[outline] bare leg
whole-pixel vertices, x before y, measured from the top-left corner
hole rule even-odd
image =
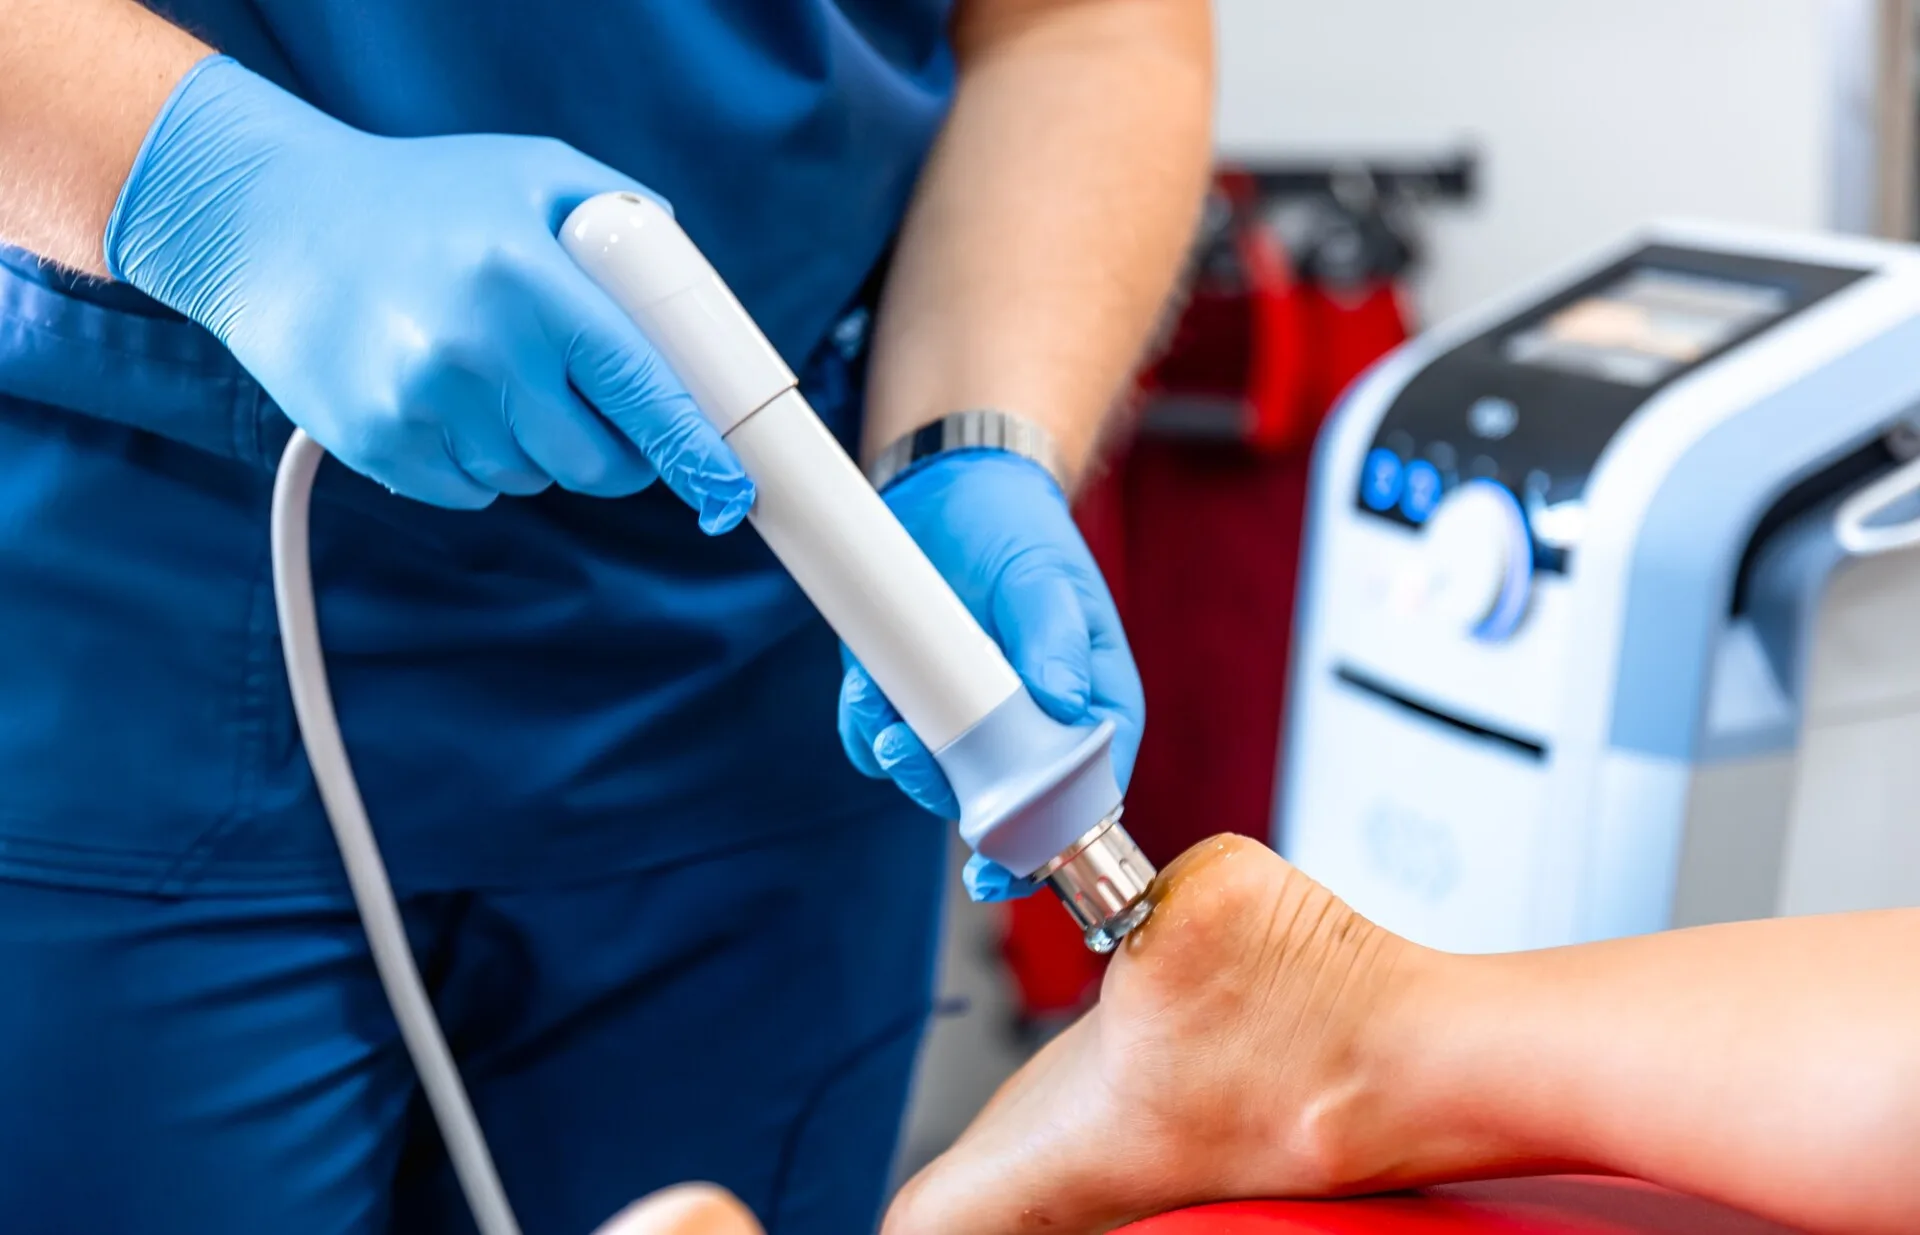
[[[1379,929],[1259,844],[1229,836],[1200,844],[1166,871],[1157,911],[1111,966],[1098,1006],[1009,1081],[955,1147],[908,1185],[887,1218],[884,1235],[1085,1235],[1184,1204],[1239,1197],[1341,1194],[1453,1179],[1576,1168],[1637,1174],[1815,1231],[1920,1232],[1920,911],[1754,922],[1508,956],[1459,957],[1422,949]]]

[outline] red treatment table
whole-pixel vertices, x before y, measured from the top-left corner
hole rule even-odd
[[[1798,1235],[1792,1229],[1704,1201],[1635,1181],[1581,1176],[1566,1176],[1442,1186],[1407,1194],[1336,1201],[1235,1202],[1170,1213],[1125,1227],[1122,1235],[1551,1235]]]

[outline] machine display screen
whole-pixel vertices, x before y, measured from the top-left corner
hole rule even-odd
[[[1521,503],[1533,535],[1535,570],[1565,571],[1580,537],[1588,477],[1618,431],[1662,388],[1708,366],[1744,364],[1734,349],[1760,346],[1770,331],[1872,274],[1874,267],[1823,264],[1754,252],[1651,242],[1519,309],[1511,316],[1429,358],[1407,378],[1381,415],[1355,484],[1354,505],[1366,514],[1410,527],[1422,527],[1453,490],[1478,479],[1506,487]]]
[[[1512,362],[1572,372],[1636,387],[1650,386],[1706,358],[1730,342],[1786,314],[1793,305],[1791,294],[1782,287],[1641,266],[1507,338],[1502,351]]]

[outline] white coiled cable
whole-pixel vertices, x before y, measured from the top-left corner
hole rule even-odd
[[[317,471],[327,455],[306,433],[295,431],[283,454],[276,475],[271,508],[272,570],[280,633],[295,713],[323,807],[333,831],[381,981],[443,1137],[454,1170],[482,1235],[521,1235],[490,1152],[412,953],[404,922],[351,767],[329,690],[319,632],[310,560],[309,506]]]

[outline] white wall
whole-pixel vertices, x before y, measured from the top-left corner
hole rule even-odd
[[[1865,125],[1872,105],[1866,0],[1217,0],[1221,63],[1219,143],[1224,157],[1434,153],[1471,141],[1483,152],[1479,202],[1428,214],[1431,261],[1420,287],[1422,308],[1431,317],[1466,307],[1657,215],[1685,215],[1791,227],[1863,226],[1870,152],[1835,135]]]

